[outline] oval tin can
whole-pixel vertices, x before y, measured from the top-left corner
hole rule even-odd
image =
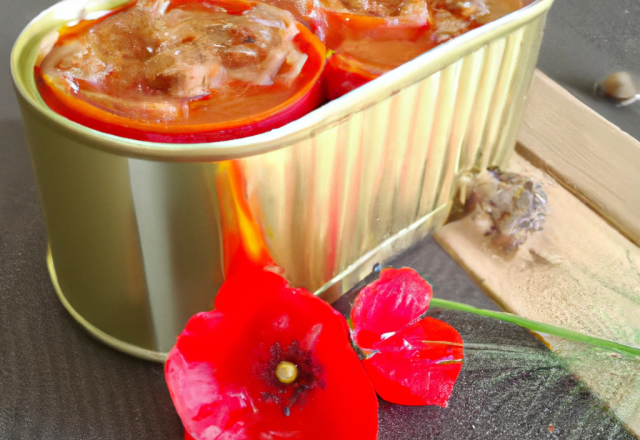
[[[445,223],[461,176],[492,166],[505,167],[513,149],[538,55],[545,19],[553,0],[535,0],[522,9],[447,42],[350,93],[281,128],[249,138],[206,144],[163,144],[124,139],[83,127],[53,112],[43,102],[34,83],[33,67],[44,38],[66,22],[123,3],[117,0],[66,0],[47,9],[30,23],[16,41],[11,58],[11,68],[42,203],[49,241],[48,264],[54,286],[64,306],[91,334],[118,350],[146,359],[163,361],[190,316],[213,307],[214,296],[224,279],[225,254],[222,224],[235,214],[221,203],[227,190],[216,181],[231,160],[243,173],[245,201],[258,225],[270,253],[293,285],[305,287],[328,300],[336,299],[369,273],[373,265],[404,249]]]

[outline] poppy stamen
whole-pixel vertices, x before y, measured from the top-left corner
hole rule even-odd
[[[290,384],[294,382],[298,376],[298,369],[296,365],[290,362],[286,361],[282,361],[277,365],[275,373],[278,380],[279,381],[284,384]]]

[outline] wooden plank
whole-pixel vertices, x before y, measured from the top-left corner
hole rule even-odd
[[[626,344],[640,346],[640,249],[548,174],[516,154],[512,159],[508,169],[523,174],[543,183],[548,195],[551,212],[547,218],[544,230],[534,234],[516,251],[506,252],[493,245],[490,237],[484,236],[487,225],[470,216],[447,225],[436,234],[436,239],[503,309],[528,318],[566,327],[588,334]],[[636,433],[640,433],[640,360],[631,358],[618,362],[608,357],[610,353],[591,353],[579,344],[570,344],[550,338],[546,340],[584,382],[603,398],[609,407]]]
[[[524,120],[518,139],[517,152],[553,176],[604,217],[635,243],[640,245],[640,143],[579,101],[563,88],[538,70],[535,75],[525,111]]]

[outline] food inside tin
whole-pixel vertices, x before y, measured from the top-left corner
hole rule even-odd
[[[298,105],[312,99],[302,115],[319,104],[319,96],[309,98],[309,93],[318,82],[324,61],[324,47],[307,29],[298,24],[289,12],[268,5],[237,0],[221,2],[140,2],[92,23],[84,22],[61,30],[57,42],[36,70],[42,95],[52,107],[63,111],[75,110],[75,117],[87,116],[86,110],[99,109],[122,119],[96,113],[96,118],[122,125],[137,122],[142,130],[162,130],[162,126],[178,126],[178,130],[206,131],[211,129],[228,130],[240,121],[243,125],[261,123],[277,115],[280,109],[292,114],[291,104]],[[285,117],[282,123],[290,122],[290,118]]]
[[[315,16],[320,17],[317,25],[325,36],[326,46],[334,52],[327,65],[331,86],[331,98],[337,97],[391,70],[446,41],[499,18],[524,6],[521,0],[348,0],[319,0],[323,3]]]
[[[95,20],[82,20],[75,25],[62,28],[54,45],[36,68],[36,76],[41,94],[49,106],[70,119],[96,129],[127,137],[168,142],[192,142],[215,141],[247,136],[270,130],[300,117],[323,102],[319,85],[325,58],[325,45],[331,53],[324,72],[325,98],[334,99],[452,38],[522,7],[522,0],[270,0],[269,4],[242,0],[141,0]],[[311,33],[311,29],[324,45]]]

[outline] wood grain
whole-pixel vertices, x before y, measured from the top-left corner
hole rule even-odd
[[[436,234],[436,239],[503,309],[528,318],[565,327],[591,335],[630,345],[640,346],[640,249],[552,177],[516,154],[512,158],[508,169],[523,174],[543,183],[548,195],[551,211],[547,218],[544,230],[534,234],[515,251],[506,252],[492,244],[492,239],[483,233],[488,229],[479,216],[469,216],[447,225]],[[546,342],[565,360],[575,374],[603,399],[607,404],[636,434],[640,433],[640,360],[631,358],[621,361],[609,357],[610,352],[593,351],[580,344],[570,344],[549,338]]]
[[[624,132],[582,103],[563,88],[542,73],[537,71],[529,94],[522,127],[518,137],[517,152],[553,176],[611,223],[636,244],[640,244],[640,142]]]

